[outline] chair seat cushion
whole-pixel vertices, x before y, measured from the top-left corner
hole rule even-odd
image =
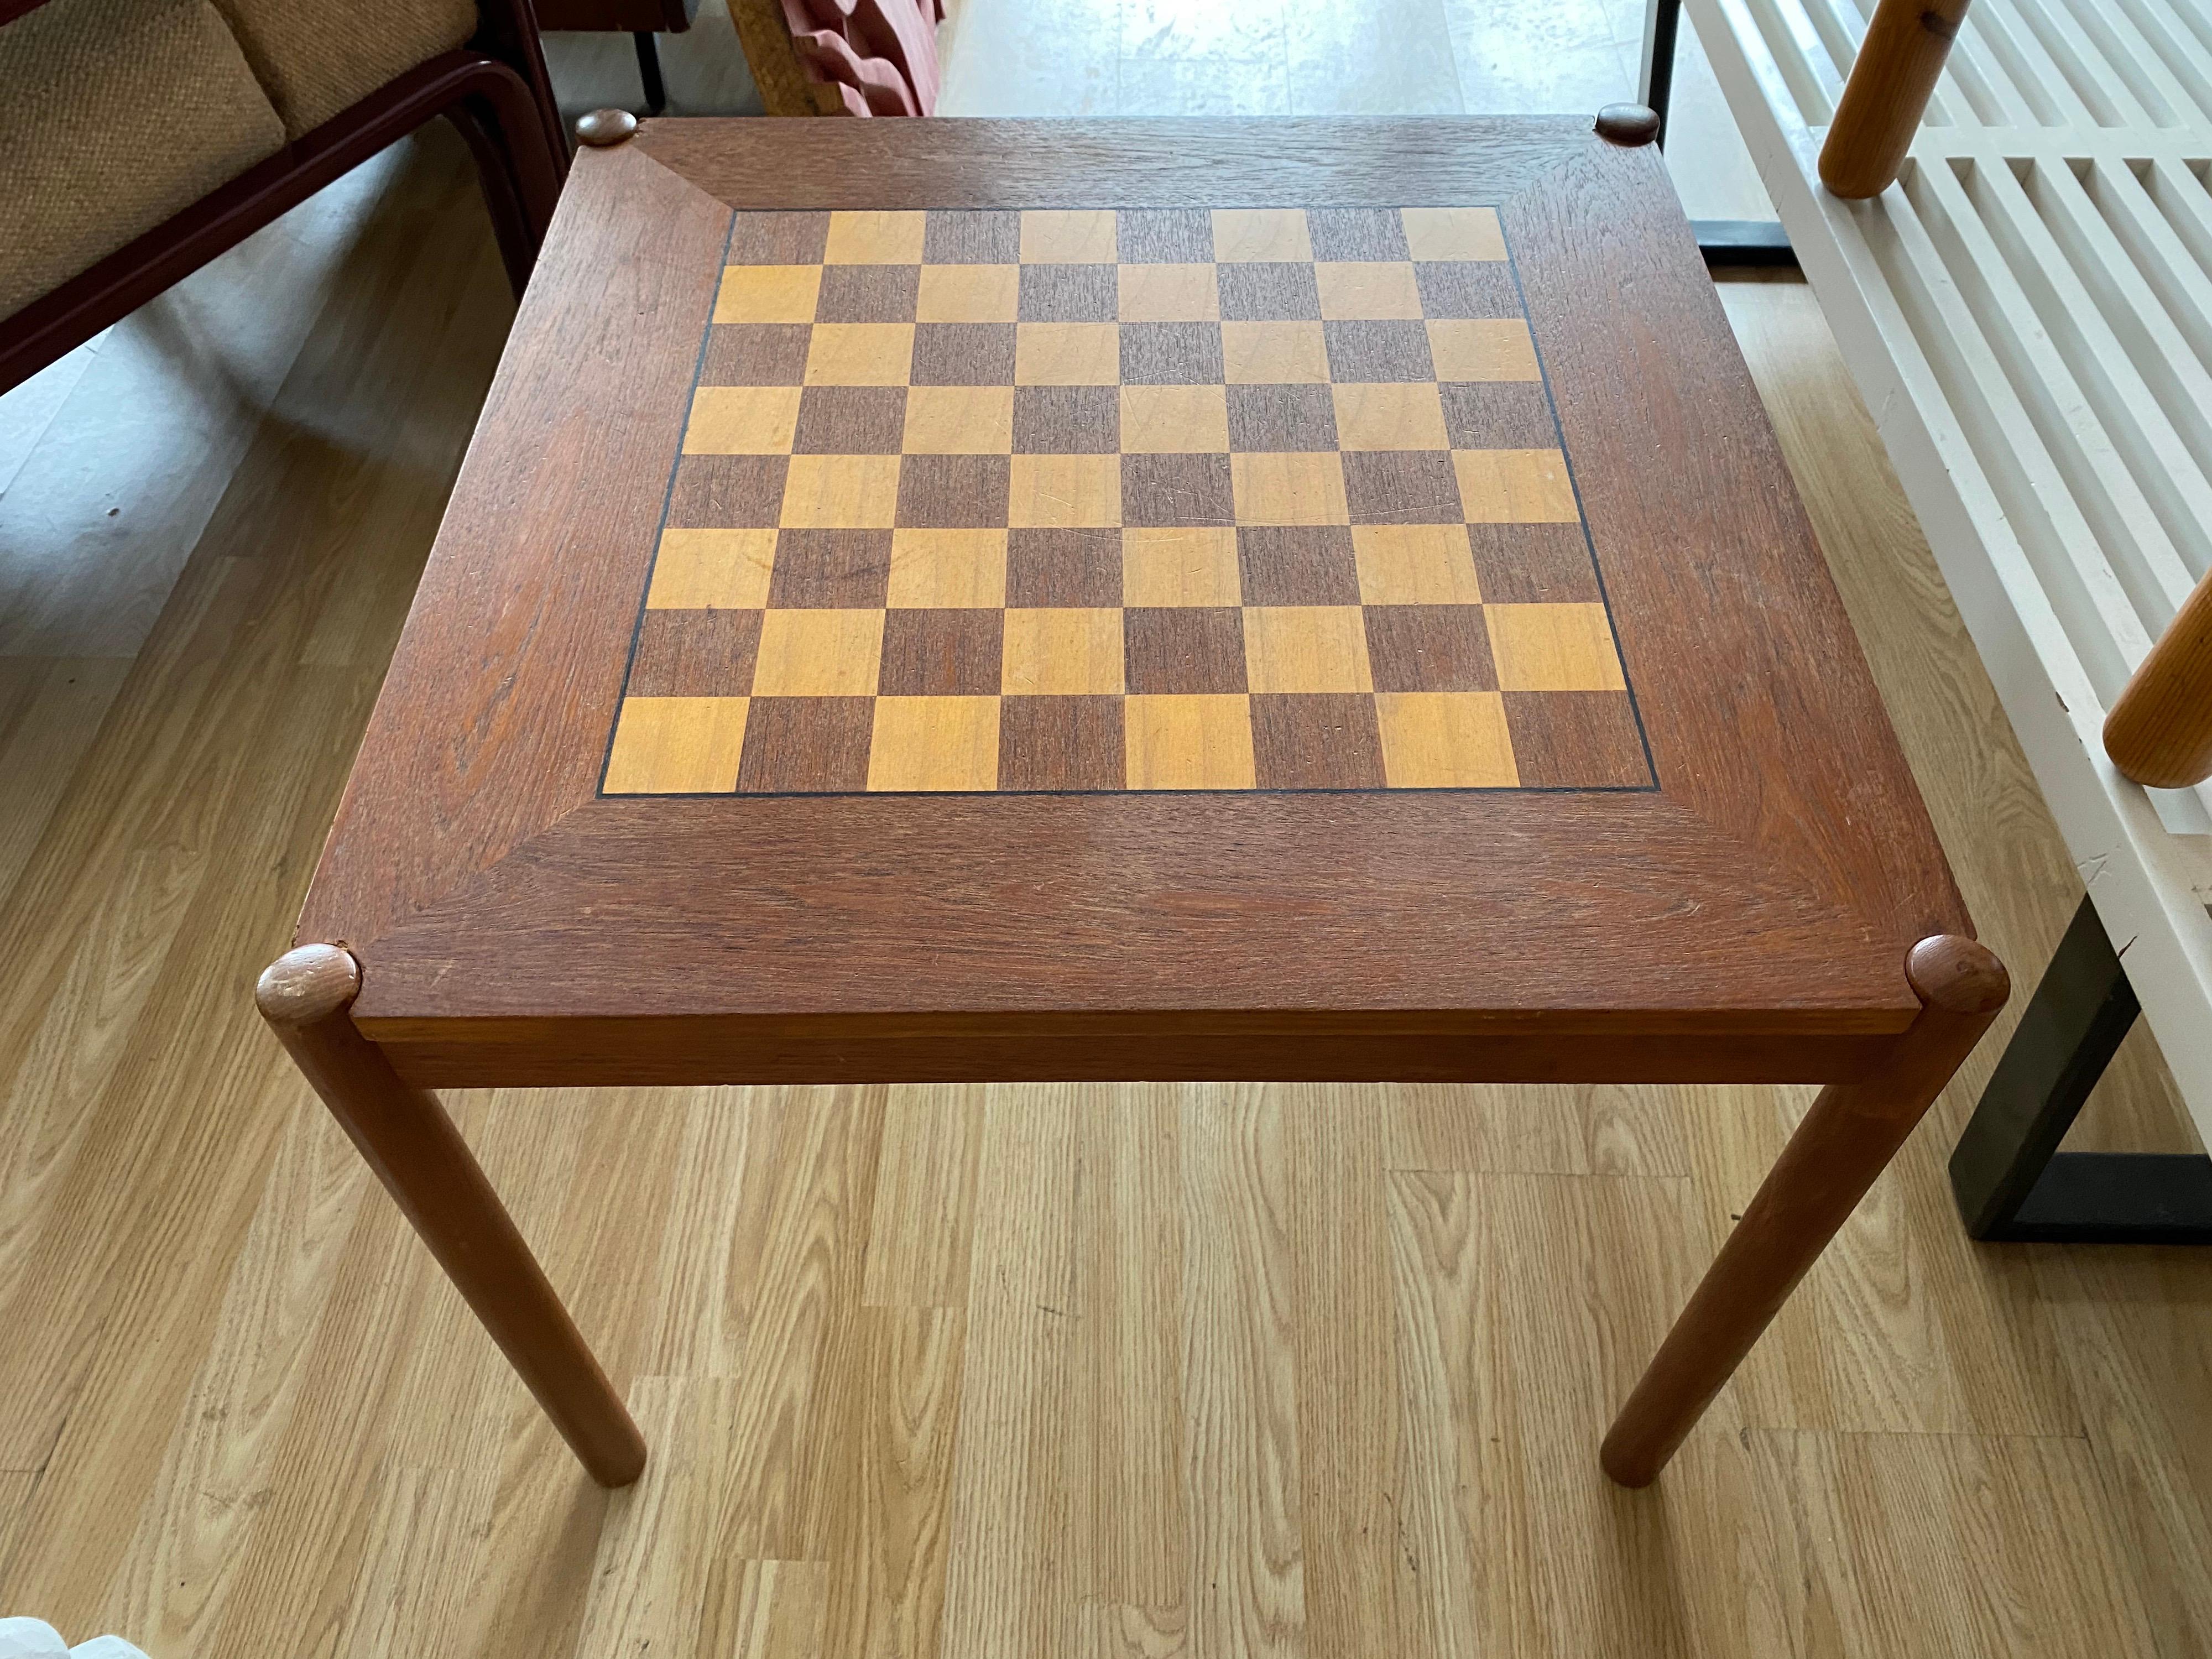
[[[478,27],[473,0],[379,0],[366,5],[349,0],[215,0],[291,137],[298,137],[422,63],[465,44]]]
[[[278,150],[286,132],[228,28],[207,0],[51,0],[0,29],[0,202],[6,203],[7,234],[0,238],[0,318],[12,313]]]

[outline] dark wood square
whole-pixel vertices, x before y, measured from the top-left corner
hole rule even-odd
[[[1510,264],[1504,261],[1456,261],[1440,263],[1421,262],[1415,265],[1416,282],[1425,317],[1441,319],[1509,319],[1524,315]]]
[[[1233,524],[1235,517],[1231,465],[1227,454],[1174,453],[1125,454],[1121,458],[1121,522],[1130,526],[1218,526]]]
[[[1520,784],[1524,787],[1577,788],[1638,788],[1649,787],[1652,780],[1633,706],[1626,692],[1548,692],[1504,693],[1503,701]]]
[[[1313,264],[1310,262],[1281,263],[1231,262],[1216,267],[1220,311],[1224,321],[1316,320],[1321,318],[1320,300]]]
[[[1019,258],[1019,211],[933,210],[928,212],[925,222],[923,259],[927,264],[1016,263]]]
[[[1106,264],[1030,264],[1020,266],[1018,319],[1024,322],[1115,322],[1118,313],[1118,285],[1116,267]]]
[[[1307,215],[1310,244],[1315,260],[1325,262],[1407,261],[1411,258],[1398,210],[1387,208],[1309,209]]]
[[[907,389],[902,386],[808,386],[802,392],[793,445],[793,453],[810,454],[889,454],[901,452]],[[878,267],[844,267],[855,270],[884,269]]]
[[[1123,323],[1120,331],[1121,378],[1124,384],[1220,384],[1225,380],[1219,325],[1211,322]]]
[[[1448,440],[1453,449],[1557,447],[1559,439],[1548,400],[1540,382],[1488,382],[1448,383],[1439,387]]]
[[[1256,785],[1262,789],[1380,789],[1386,785],[1375,701],[1370,694],[1254,694],[1250,701]]]
[[[770,577],[769,606],[780,609],[866,609],[880,607],[886,603],[892,545],[891,532],[874,529],[786,529],[779,531]]]
[[[1008,696],[1000,702],[999,787],[1001,791],[1120,791],[1125,787],[1124,722],[1121,698],[1104,696]]]
[[[1011,385],[1014,380],[1017,336],[1016,325],[1009,323],[964,324],[917,324],[908,383],[917,386]]]
[[[1115,528],[1021,528],[1008,532],[1006,602],[1009,608],[1095,608],[1120,606],[1122,596],[1121,533]]]
[[[886,612],[878,689],[883,696],[994,696],[1000,690],[1004,611],[979,609],[896,609]]]
[[[907,454],[902,459],[895,522],[901,527],[1002,527],[1008,522],[1011,459],[1002,454]]]
[[[1124,614],[1127,689],[1129,694],[1198,694],[1243,692],[1247,684],[1242,610],[1233,607],[1129,608]]]
[[[830,215],[826,211],[757,211],[737,215],[732,224],[726,258],[728,264],[819,264],[824,258]]]
[[[818,323],[908,323],[915,319],[918,301],[920,266],[912,264],[831,264],[823,268],[815,319]]]
[[[1111,386],[1019,386],[1015,390],[1012,422],[1012,448],[1015,453],[1115,453],[1120,450],[1120,388]]]
[[[778,455],[686,455],[679,459],[668,497],[665,523],[672,527],[769,527],[779,521],[789,458]]]
[[[1338,605],[1359,604],[1360,597],[1353,537],[1348,526],[1240,526],[1237,532],[1241,592],[1244,604],[1259,606]]]
[[[711,326],[700,368],[699,383],[710,386],[797,386],[802,383],[811,331],[811,324],[728,324]]]
[[[1272,453],[1334,450],[1338,439],[1331,388],[1326,385],[1232,385],[1226,387],[1229,440],[1231,451]]]
[[[643,612],[625,687],[626,695],[636,696],[744,696],[750,692],[761,626],[761,612],[749,610],[648,610]]]
[[[1479,587],[1486,603],[1595,602],[1604,598],[1583,528],[1579,524],[1478,524],[1467,526]]]
[[[1341,458],[1350,518],[1354,524],[1457,523],[1464,520],[1451,454],[1443,451],[1372,451],[1345,453]]]
[[[866,790],[875,699],[872,696],[755,696],[750,703],[736,787],[738,793],[854,792]]]
[[[1481,606],[1464,605],[1369,606],[1364,613],[1369,658],[1376,691],[1458,691],[1496,690],[1497,678]]]
[[[1118,258],[1123,263],[1202,264],[1213,260],[1213,253],[1210,210],[1148,210],[1124,208],[1117,215]]]
[[[1408,319],[1334,320],[1322,323],[1331,377],[1338,382],[1416,382],[1433,380],[1433,366],[1425,328],[1421,321]]]

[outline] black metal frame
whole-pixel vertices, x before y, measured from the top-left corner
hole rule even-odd
[[[667,101],[665,87],[657,48],[657,36],[651,31],[634,31],[633,39],[641,78],[646,115],[657,116],[664,112]]]
[[[1954,1151],[1948,1169],[1961,1216],[1970,1237],[1984,1241],[2089,1243],[2212,1244],[2212,1158],[2191,1154],[2062,1153],[2057,1149],[2140,1012],[2136,998],[2092,903],[2085,896]]]
[[[1782,226],[1771,221],[1692,221],[1700,250],[1708,265],[1796,266],[1797,260]],[[1666,141],[1682,0],[1650,0],[1641,69],[1640,101],[1656,113],[1660,121],[1656,142],[1663,148]]]

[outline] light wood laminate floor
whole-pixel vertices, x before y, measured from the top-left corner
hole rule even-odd
[[[1942,1163],[2013,1015],[1970,1066],[1656,1488],[1615,1490],[1595,1462],[1607,1419],[1810,1095],[1801,1089],[1023,1088],[508,1092],[455,1097],[459,1121],[630,1401],[655,1449],[642,1483],[612,1497],[592,1487],[252,1013],[252,977],[282,947],[499,348],[510,306],[459,145],[441,132],[398,149],[0,405],[0,1610],[128,1635],[160,1659],[217,1656],[1204,1656],[2201,1654],[2212,1649],[2212,1255],[1970,1246],[1954,1216]],[[1983,934],[2032,982],[2081,890],[1807,290],[1778,282],[1727,285],[1728,303]],[[2154,1046],[2139,1031],[2088,1110],[2082,1145],[2190,1146]]]

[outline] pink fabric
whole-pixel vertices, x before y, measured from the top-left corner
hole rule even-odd
[[[933,112],[939,87],[934,26],[943,19],[942,0],[781,0],[801,64],[817,82],[836,88],[846,113],[880,115],[926,115]]]

